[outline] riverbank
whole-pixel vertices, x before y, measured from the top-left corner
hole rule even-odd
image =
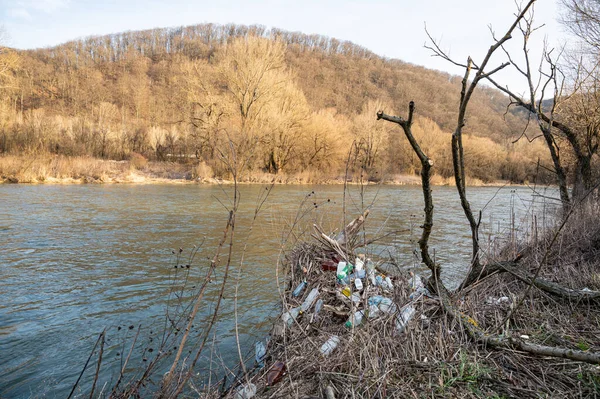
[[[0,161],[0,183],[17,184],[182,184],[233,184],[232,180],[216,177],[212,169],[204,164],[184,164],[169,162],[150,162],[140,157],[119,161],[82,157],[48,156],[35,157],[15,156],[1,156]],[[344,184],[344,176],[336,175],[328,175],[323,172],[312,172],[308,171],[290,175],[259,172],[248,172],[241,175],[237,181],[242,184]],[[420,175],[394,174],[379,179],[362,182],[365,184],[421,185]],[[467,177],[467,185],[472,186],[502,186],[512,184],[505,181],[485,182]],[[454,186],[454,179],[434,175],[431,181],[433,185],[444,186]],[[356,179],[350,179],[345,183],[352,184],[361,183]]]

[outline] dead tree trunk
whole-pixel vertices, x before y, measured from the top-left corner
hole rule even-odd
[[[423,263],[428,267],[432,274],[429,286],[436,291],[444,286],[440,280],[440,265],[435,263],[431,257],[428,250],[428,242],[433,226],[433,212],[434,208],[430,183],[431,170],[433,163],[420,147],[413,134],[411,129],[415,105],[412,100],[409,104],[409,112],[407,121],[400,117],[385,115],[382,110],[377,113],[377,118],[395,123],[401,126],[413,150],[418,157],[421,163],[421,174],[422,188],[425,206],[424,210],[425,214],[424,222],[422,226],[423,230],[421,237],[418,243],[421,251],[421,258]]]

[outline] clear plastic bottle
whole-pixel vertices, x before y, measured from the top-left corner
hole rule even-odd
[[[257,363],[260,367],[264,367],[264,363],[263,361],[266,355],[266,348],[263,342],[259,341],[255,343],[255,359]]]
[[[379,295],[373,296],[368,299],[368,306],[374,305],[378,307],[380,311],[388,314],[393,313],[397,311],[397,307],[390,298],[385,297]]]
[[[255,396],[257,389],[255,385],[251,383],[247,383],[239,387],[236,391],[235,396],[234,394],[234,399],[250,399]]]
[[[294,298],[295,297],[298,297],[304,289],[306,287],[307,283],[306,281],[302,281],[295,289],[292,294]]]
[[[320,349],[321,353],[325,356],[327,356],[333,352],[336,349],[340,342],[340,338],[339,337],[334,335],[335,336],[330,337],[322,346]]]
[[[356,257],[355,262],[355,267],[357,271],[363,270],[364,266],[364,261],[358,257]]]
[[[355,327],[361,324],[363,319],[364,314],[364,310],[359,310],[354,313],[348,320],[344,325],[348,328]]]
[[[301,307],[297,307],[285,312],[282,316],[282,320],[286,323],[288,327],[292,325],[294,320],[297,318],[301,311]]]
[[[391,277],[385,277],[385,280],[384,280],[386,284],[388,289],[393,290],[394,287],[392,282],[390,278]]]
[[[319,292],[318,288],[313,288],[310,292],[301,306],[302,311],[305,312],[309,310],[312,306],[317,298]]]
[[[368,312],[368,318],[370,319],[378,317],[380,315],[381,311],[377,305],[369,305]]]
[[[396,317],[396,331],[401,334],[405,329],[408,323],[416,313],[415,309],[411,304],[403,309]]]
[[[316,304],[315,307],[315,315],[319,313],[322,308],[324,303],[322,299],[319,299]]]
[[[410,286],[413,291],[417,291],[420,288],[424,288],[424,285],[421,278],[418,274],[414,273],[410,273],[412,274],[412,276],[408,281],[409,286]]]

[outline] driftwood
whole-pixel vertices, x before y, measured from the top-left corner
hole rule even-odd
[[[333,251],[346,261],[350,261],[349,256],[353,251],[353,247],[352,244],[357,234],[364,223],[369,213],[368,208],[364,213],[353,220],[341,231],[335,239],[326,234],[318,225],[314,224],[313,226],[317,234],[313,234],[312,236],[327,247]]]
[[[345,245],[353,240],[356,235],[364,223],[370,211],[367,208],[364,213],[350,222],[339,235],[335,238],[339,245]]]

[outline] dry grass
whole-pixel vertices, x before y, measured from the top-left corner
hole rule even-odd
[[[0,182],[15,183],[139,183],[155,181],[176,180],[191,180],[192,176],[189,165],[163,162],[148,162],[142,157],[134,157],[127,161],[104,160],[90,157],[73,157],[44,155],[27,157],[23,156],[0,156]]]
[[[94,181],[104,182],[108,181],[114,176],[125,176],[129,171],[129,165],[125,162],[105,161],[93,158],[84,157],[44,156],[2,156],[0,160],[0,177],[4,182],[23,183],[35,183],[69,181],[79,181],[83,182]]]
[[[122,161],[106,160],[89,157],[71,157],[59,155],[48,155],[16,156],[10,155],[0,156],[0,182],[11,183],[138,183],[195,182],[212,184],[217,183],[231,183],[231,181],[220,179],[214,169],[208,164],[203,162],[187,164],[168,162],[150,162],[140,154],[132,154],[129,160]],[[344,178],[329,175],[319,170],[308,170],[290,174],[274,174],[258,171],[247,172],[239,178],[239,183],[274,184],[344,184]],[[420,177],[415,175],[397,175],[386,177],[381,183],[404,185],[420,185]],[[454,185],[453,179],[434,175],[431,181],[433,185]],[[467,178],[467,184],[473,186],[489,185],[477,179]],[[349,184],[358,183],[352,180]]]

